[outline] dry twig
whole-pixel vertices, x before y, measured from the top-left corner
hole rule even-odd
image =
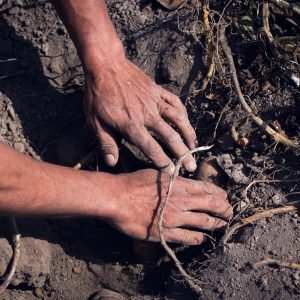
[[[176,165],[173,173],[170,177],[170,179],[166,198],[162,206],[159,218],[158,225],[159,232],[162,246],[169,255],[173,260],[176,266],[183,277],[194,291],[198,293],[202,293],[202,289],[199,286],[197,280],[187,273],[181,264],[173,250],[168,246],[164,236],[162,222],[163,224],[164,215],[168,202],[172,192],[174,183],[179,173],[183,161],[187,155],[192,154],[197,152],[209,150],[213,146],[203,146],[194,149],[181,156]]]
[[[278,260],[277,259],[273,259],[268,257],[268,258],[262,260],[252,264],[253,269],[254,268],[258,268],[267,265],[275,265],[279,267],[286,268],[294,269],[296,270],[300,270],[300,264],[298,263],[291,262]]]
[[[284,145],[288,148],[293,150],[298,153],[300,153],[300,146],[296,144],[286,137],[281,134],[282,133],[277,132],[268,125],[259,117],[255,115],[250,107],[247,103],[244,97],[240,87],[234,62],[232,54],[231,49],[228,44],[227,40],[225,36],[225,28],[222,26],[220,30],[220,42],[229,64],[230,72],[231,77],[234,89],[236,93],[238,100],[245,112],[249,114],[250,118],[261,128],[274,138],[275,141]]]
[[[279,214],[283,213],[287,213],[291,212],[296,211],[299,209],[300,205],[300,201],[296,201],[294,202],[290,202],[288,206],[278,207],[280,208],[275,208],[263,211],[246,218],[241,220],[232,226],[223,237],[221,240],[221,245],[225,245],[227,242],[236,231],[243,226],[251,224],[259,220]]]
[[[15,273],[18,263],[20,255],[21,246],[20,241],[21,235],[19,232],[15,218],[11,218],[11,226],[13,230],[13,255],[11,264],[10,269],[8,273],[5,277],[1,285],[0,286],[0,294],[5,291],[5,290],[10,283]]]

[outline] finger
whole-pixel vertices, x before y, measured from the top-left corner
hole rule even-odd
[[[189,151],[187,147],[183,142],[179,134],[169,125],[164,121],[161,118],[161,121],[154,123],[156,124],[151,124],[150,129],[154,131],[154,132],[168,147],[177,158],[179,158]],[[189,171],[195,171],[196,167],[197,167],[196,162],[194,158],[191,154],[188,154],[186,158],[184,159],[183,164],[184,168]]]
[[[207,230],[211,231],[223,229],[225,228],[227,224],[224,220],[210,216],[210,215],[204,213],[188,212],[183,212],[178,218],[178,227],[185,227],[198,229],[203,230]]]
[[[198,196],[193,195],[189,197],[186,197],[185,202],[183,209],[183,211],[194,211],[205,212],[223,219],[225,220],[229,220],[232,216],[233,215],[233,211],[232,206],[229,204],[230,203],[219,196],[215,194],[213,195],[209,194],[205,194],[203,195],[196,195]]]
[[[161,87],[159,87],[160,89],[160,95],[163,100],[165,100],[165,102],[174,107],[178,108],[181,112],[186,114],[187,116],[187,112],[185,107],[182,103],[179,97],[170,92],[166,90]]]
[[[169,242],[181,244],[192,245],[199,245],[208,239],[207,238],[202,232],[200,232],[192,231],[187,229],[177,228],[175,229],[170,229],[164,230],[164,235],[166,240]]]
[[[174,169],[174,165],[171,159],[166,155],[161,147],[150,134],[145,127],[141,128],[137,128],[135,132],[126,133],[131,141],[146,155],[150,158],[157,167],[162,171],[169,174],[173,174]]]
[[[189,148],[189,149],[193,149],[198,146],[198,144],[195,131],[191,125],[188,119],[187,115],[181,112],[177,109],[169,105],[166,105],[165,109],[162,111],[161,116],[165,119],[174,124],[179,129],[183,136]]]
[[[118,146],[113,135],[111,131],[108,127],[104,125],[100,125],[99,121],[95,121],[94,124],[101,149],[101,151],[104,157],[106,164],[110,166],[115,166],[119,158],[119,153]]]
[[[227,201],[227,195],[226,191],[214,184],[206,181],[201,181],[190,179],[184,179],[180,179],[186,181],[185,186],[185,191],[188,193],[192,195],[209,194],[215,194],[219,196],[223,199]]]

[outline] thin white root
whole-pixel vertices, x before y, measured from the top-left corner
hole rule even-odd
[[[286,261],[282,261],[277,259],[273,259],[268,257],[268,258],[262,260],[252,264],[252,266],[254,269],[257,268],[267,265],[275,265],[282,268],[288,268],[298,270],[300,270],[300,264],[298,263]]]
[[[172,192],[174,183],[179,173],[183,161],[187,155],[202,151],[207,151],[213,146],[202,146],[189,151],[182,156],[181,156],[176,165],[173,173],[170,177],[170,179],[166,198],[162,206],[159,218],[158,225],[159,232],[162,246],[174,262],[179,271],[183,277],[192,289],[199,294],[203,292],[197,280],[185,271],[173,250],[169,247],[165,239],[163,231],[163,227],[162,222],[163,224],[164,215],[168,202]]]
[[[15,218],[11,218],[11,223],[13,230],[13,256],[10,269],[7,275],[5,276],[4,280],[0,286],[0,294],[3,293],[11,282],[16,270],[20,256],[21,250],[21,245],[20,243],[21,235],[19,232]]]

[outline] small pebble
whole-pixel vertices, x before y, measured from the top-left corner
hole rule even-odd
[[[245,201],[241,201],[239,204],[240,208],[239,206],[240,210],[246,209],[245,208],[247,207],[247,203]]]
[[[292,274],[292,278],[297,281],[299,281],[300,279],[300,272],[298,271],[296,271],[296,272]]]
[[[14,149],[22,153],[24,153],[25,149],[24,143],[23,145],[21,142],[15,142],[13,145]]]
[[[44,298],[43,295],[43,289],[41,288],[36,288],[34,291],[34,295],[40,298]]]
[[[80,274],[81,272],[81,268],[79,267],[74,267],[72,270],[74,274]]]

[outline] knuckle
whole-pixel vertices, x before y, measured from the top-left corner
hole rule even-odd
[[[199,222],[200,226],[207,227],[209,227],[211,225],[211,221],[210,217],[206,214],[199,214]]]
[[[221,205],[220,201],[217,197],[213,196],[210,196],[210,199],[209,204],[210,208],[214,211],[218,211],[219,210]]]
[[[191,194],[196,194],[196,193],[193,192],[195,191],[200,191],[197,194],[201,194],[202,194],[202,186],[204,182],[202,181],[197,181],[193,180],[195,181],[189,181],[189,183],[190,184],[186,185],[186,189],[188,193],[189,192]]]
[[[190,236],[190,234],[188,230],[186,230],[183,232],[182,239],[183,244],[189,244]]]
[[[115,148],[115,144],[113,142],[109,141],[107,141],[100,139],[100,148],[103,152],[107,152],[107,150],[111,150]]]
[[[179,134],[178,133],[174,131],[175,132],[170,133],[167,137],[166,140],[168,144],[169,142],[169,144],[181,142],[181,138]]]
[[[185,114],[181,112],[182,113],[179,113],[175,115],[175,119],[178,124],[186,125],[190,123],[189,122],[186,115]]]
[[[166,212],[164,216],[163,223],[162,223],[164,228],[170,228],[168,229],[176,227],[176,218],[174,213],[169,210],[167,211]]]
[[[124,131],[128,133],[127,134],[131,135],[137,131],[138,127],[137,123],[134,121],[130,121],[132,120],[125,122],[125,126],[123,128]]]
[[[187,115],[187,110],[185,106],[178,97],[178,100],[175,102],[177,102],[179,111],[186,117]]]
[[[128,120],[123,123],[121,123],[120,130],[121,132],[126,134],[129,136],[141,136],[143,131],[142,129],[143,129],[144,124],[139,119],[136,119],[132,120]]]
[[[171,93],[172,99],[173,101],[183,106],[183,105],[180,99],[177,95]]]
[[[209,182],[205,181],[204,183],[203,181],[204,188],[207,194],[213,195],[217,195],[221,198],[223,199],[224,195],[223,193],[225,192],[226,197],[227,195],[227,193],[219,187]]]
[[[184,113],[185,117],[187,115],[187,111],[186,107],[182,104],[181,100],[179,99],[180,106],[180,110]]]
[[[152,110],[154,109],[148,110],[150,109],[144,109],[143,112],[144,118],[146,123],[150,124],[154,124],[158,123],[161,119],[159,114],[157,110]]]
[[[228,195],[227,192],[225,190],[221,189],[220,189],[219,193],[222,198],[223,199],[227,201],[228,201],[228,197],[227,199]]]
[[[154,158],[158,159],[161,153],[161,151],[159,147],[149,139],[146,144],[147,146],[145,150],[145,154],[146,154],[152,158],[154,157]]]

